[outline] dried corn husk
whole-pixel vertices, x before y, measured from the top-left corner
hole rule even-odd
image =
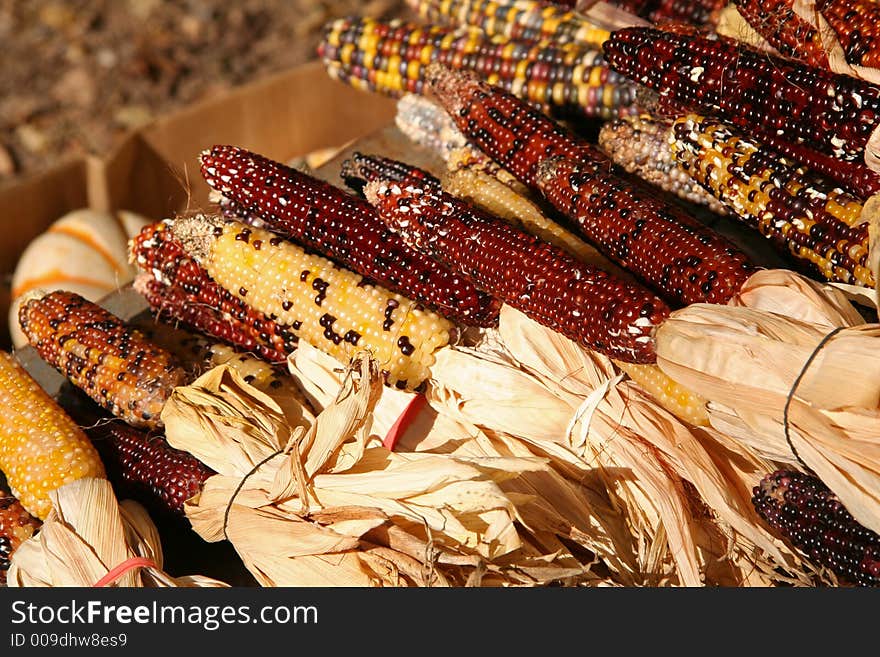
[[[8,585],[16,587],[92,586],[118,565],[134,557],[145,557],[156,565],[126,572],[114,584],[121,587],[225,587],[223,582],[197,575],[174,578],[161,570],[163,558],[158,532],[143,507],[129,499],[118,503],[109,483],[105,479],[85,478],[66,485],[50,493],[53,510],[37,534],[22,544],[14,554],[8,576]]]
[[[527,472],[546,470],[546,461],[540,458],[465,456],[422,452],[392,453],[371,435],[370,428],[375,407],[383,391],[375,361],[360,355],[346,372],[339,392],[312,421],[288,424],[277,405],[223,365],[209,371],[190,386],[178,388],[162,412],[169,443],[192,453],[220,473],[207,481],[201,494],[187,504],[187,515],[198,533],[211,542],[228,537],[251,572],[263,585],[330,586],[470,585],[531,584],[574,577],[599,581],[563,549],[552,554],[527,531],[520,530],[516,503],[529,504],[528,495],[507,494],[500,485]]]

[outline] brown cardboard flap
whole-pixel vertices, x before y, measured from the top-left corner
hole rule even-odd
[[[111,183],[108,191],[114,207],[125,207],[151,216],[166,215],[183,209],[204,207],[208,201],[208,188],[201,178],[198,167],[198,153],[215,144],[225,143],[244,147],[271,158],[284,161],[320,148],[336,146],[378,129],[393,119],[396,102],[387,98],[361,92],[331,79],[320,62],[313,62],[233,91],[221,97],[195,105],[153,123],[108,160],[106,178]]]

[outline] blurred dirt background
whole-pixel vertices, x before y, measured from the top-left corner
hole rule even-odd
[[[0,185],[11,184],[21,177],[82,153],[106,154],[125,133],[144,125],[157,116],[239,85],[313,59],[323,24],[333,18],[353,14],[377,16],[407,15],[404,0],[240,0],[234,3],[223,0],[0,0]]]

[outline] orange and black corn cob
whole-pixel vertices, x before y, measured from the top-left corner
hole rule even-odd
[[[386,228],[370,204],[334,186],[267,158],[233,146],[215,146],[201,155],[201,171],[207,183],[250,213],[257,214],[271,231],[284,235],[393,291],[425,304],[451,320],[467,325],[488,327],[497,324],[500,302],[478,291],[460,275],[412,250]]]
[[[551,204],[578,227],[581,233],[608,257],[640,278],[674,304],[707,303],[726,303],[739,289],[754,268],[745,255],[724,239],[681,211],[611,173],[607,157],[548,118],[513,97],[474,78],[448,69],[433,68],[432,83],[436,97],[456,120],[463,133],[485,152],[526,184],[540,191]]]
[[[381,21],[368,18],[345,18],[326,25],[319,52],[331,76],[364,90],[398,97],[406,93],[422,94],[426,67],[435,60],[454,69],[471,70],[490,82],[533,104],[553,113],[605,118],[636,114],[637,85],[608,68],[599,49],[589,49],[579,45],[511,40],[505,37],[489,37],[477,31],[418,25],[397,20]]]
[[[627,362],[650,363],[656,360],[652,331],[669,314],[669,309],[661,299],[639,285],[623,281],[600,269],[580,262],[563,250],[516,228],[508,222],[488,214],[417,178],[407,178],[401,181],[373,180],[364,187],[368,200],[376,206],[382,217],[408,244],[468,276],[479,288],[487,291],[541,323],[586,347]]]
[[[574,43],[600,49],[604,41],[608,38],[609,32],[583,15],[570,9],[535,0],[407,0],[410,7],[429,23],[477,28],[489,35],[529,41],[548,41],[559,44]]]
[[[781,53],[820,68],[829,68],[828,55],[822,42],[817,26],[805,20],[793,10],[793,0],[733,0],[739,14],[769,43]]]
[[[716,115],[750,132],[774,133],[789,142],[805,145],[843,160],[862,161],[874,170],[880,168],[880,144],[874,144],[874,133],[880,125],[880,87],[850,76],[814,67],[786,58],[774,56],[717,34],[712,37],[647,28],[626,28],[613,33],[604,46],[606,60],[616,70],[697,112]]]
[[[0,488],[0,585],[5,585],[7,572],[11,564],[11,558],[13,554],[24,541],[30,538],[41,525],[40,521],[27,512],[16,498]]]
[[[199,493],[204,482],[215,473],[190,453],[171,447],[162,435],[154,435],[116,421],[98,424],[87,431],[103,460],[110,480],[120,497],[132,497],[152,510],[168,515],[184,516],[184,502]]]
[[[22,304],[19,314],[20,324],[30,343],[43,359],[58,370],[100,405],[116,416],[135,426],[153,428],[161,425],[160,412],[175,386],[185,384],[186,374],[171,354],[147,341],[140,332],[129,327],[119,318],[77,294],[66,291],[54,291],[40,298],[33,298]]]
[[[875,68],[880,68],[880,5],[874,0],[816,0],[815,6],[834,31],[844,51],[845,58],[849,64]]]
[[[863,202],[776,153],[753,138],[744,135],[715,119],[689,114],[674,122],[672,149],[677,159],[693,178],[728,206],[735,215],[770,239],[778,250],[791,255],[826,279],[837,282],[874,287],[874,278],[868,265],[868,221],[862,217]]]
[[[160,317],[171,317],[193,328],[255,354],[271,363],[284,362],[297,345],[295,336],[268,316],[256,311],[212,280],[205,270],[184,252],[182,245],[174,239],[167,222],[161,222],[144,228],[131,242],[131,259],[146,274],[136,277],[134,288],[146,298],[154,312]]]
[[[850,583],[862,586],[880,586],[880,535],[858,523],[831,490],[815,476],[794,471],[779,470],[765,476],[753,490],[752,502],[759,515],[775,530],[816,563],[825,566]]]

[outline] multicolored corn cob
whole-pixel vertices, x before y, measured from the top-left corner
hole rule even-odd
[[[798,59],[812,66],[829,69],[828,55],[822,43],[821,35],[814,24],[805,20],[793,10],[793,0],[733,0],[739,13],[762,37],[782,54]]]
[[[673,127],[674,134],[673,153],[691,176],[730,208],[736,215],[770,239],[779,250],[789,253],[807,264],[828,280],[873,287],[874,281],[868,262],[868,221],[862,218],[863,204],[861,200],[831,185],[765,147],[757,140],[747,137],[714,119],[692,114],[676,120]]]
[[[761,133],[773,133],[790,142],[807,146],[846,161],[862,161],[874,170],[880,169],[880,88],[857,78],[806,65],[790,59],[773,56],[725,37],[711,37],[645,28],[628,28],[615,31],[603,47],[608,63],[619,72],[698,112],[717,115],[745,130],[752,131],[759,125]]]
[[[637,85],[610,70],[603,60],[601,51],[572,44],[539,43],[488,37],[474,30],[453,30],[441,27],[427,27],[398,20],[380,21],[367,18],[346,18],[332,22],[325,29],[319,52],[331,76],[363,90],[391,95],[397,97],[405,93],[423,93],[425,68],[434,60],[455,69],[472,70],[488,81],[547,111],[603,118],[631,115],[636,112]]]
[[[707,407],[708,400],[695,392],[680,384],[663,372],[657,365],[628,363],[615,360],[615,365],[628,375],[630,379],[651,396],[664,408],[680,419],[695,426],[709,426],[709,419]]]
[[[610,33],[581,14],[549,3],[532,0],[407,0],[409,6],[428,23],[477,28],[489,35],[529,41],[549,41],[557,44],[574,43],[600,49]]]
[[[667,21],[673,21],[701,27],[712,27],[717,24],[721,10],[727,5],[728,0],[612,0],[608,3],[654,23],[661,23]]]
[[[182,245],[172,237],[168,221],[146,226],[130,243],[130,258],[145,274],[135,280],[134,288],[144,296],[157,316],[175,319],[197,330],[249,351],[270,362],[285,362],[287,355],[296,348],[296,340],[292,333],[276,324],[273,319],[256,311],[212,280],[198,264],[184,252]]]
[[[644,288],[617,278],[600,269],[578,262],[566,252],[514,227],[507,222],[479,210],[445,192],[412,177],[401,181],[373,180],[365,186],[366,196],[378,209],[384,220],[412,246],[469,276],[479,288],[487,290],[540,323],[593,350],[629,362],[648,363],[656,360],[652,331],[670,312],[663,301]]]
[[[446,317],[461,324],[484,327],[497,325],[500,302],[475,290],[473,285],[457,274],[407,247],[400,239],[386,228],[372,207],[364,200],[346,193],[341,189],[261,156],[233,146],[217,146],[201,154],[201,171],[207,183],[249,212],[258,214],[272,231],[287,236],[377,283],[434,309]]]
[[[40,298],[32,298],[21,305],[19,316],[20,324],[30,343],[44,360],[57,369],[95,401],[114,415],[135,426],[150,428],[161,426],[160,412],[175,386],[185,383],[185,372],[168,352],[155,346],[113,314],[75,293],[64,291],[54,291]]]
[[[41,525],[40,521],[27,512],[16,498],[0,488],[0,587],[6,583],[7,572],[11,565],[11,558],[13,554],[23,542],[30,538]]]
[[[670,148],[671,123],[645,115],[640,115],[604,123],[600,130],[598,140],[599,145],[615,164],[658,188],[693,203],[707,206],[711,211],[721,214],[726,214],[725,206],[708,193],[683,170],[675,159]]]
[[[549,118],[502,91],[491,87],[475,77],[437,66],[431,70],[431,84],[435,96],[455,120],[464,134],[497,162],[540,193],[610,259],[634,274],[658,291],[671,303],[686,304],[701,302],[727,303],[754,269],[745,254],[685,213],[611,173],[607,156],[577,138]]]
[[[429,376],[435,350],[449,343],[454,334],[454,324],[408,299],[378,286],[322,257],[314,255],[270,232],[212,216],[196,215],[176,219],[172,225],[174,235],[193,258],[203,266],[212,278],[256,310],[276,317],[279,324],[289,328],[294,335],[347,364],[357,350],[368,349],[379,362],[387,383],[400,388],[416,389]]]
[[[46,518],[51,508],[49,493],[65,484],[83,477],[104,477],[104,470],[101,460],[84,432],[40,386],[10,354],[0,351],[0,469],[5,475],[11,491],[27,511],[42,520]]]
[[[880,67],[880,5],[874,0],[815,0],[815,6],[834,31],[843,49],[847,62],[854,65],[876,68]]]
[[[146,505],[150,510],[167,515],[184,516],[184,502],[200,492],[202,484],[215,472],[189,453],[171,447],[162,435],[153,435],[116,421],[101,423],[87,430],[106,466],[109,479],[113,484],[118,496],[132,498]]]
[[[848,582],[862,586],[880,586],[880,536],[857,522],[830,489],[818,477],[793,471],[779,470],[765,476],[753,490],[753,505],[760,516],[775,530],[816,563],[826,566]]]

